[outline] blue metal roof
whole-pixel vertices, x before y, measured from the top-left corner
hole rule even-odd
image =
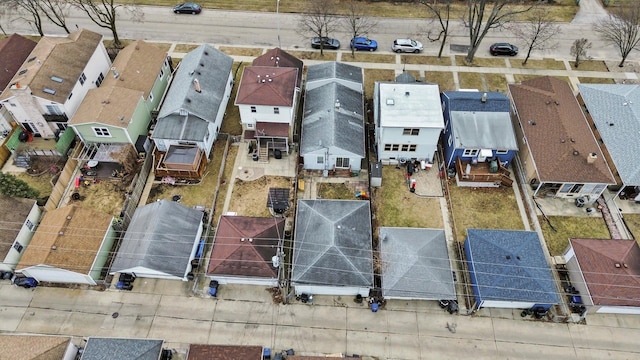
[[[537,233],[532,231],[468,229],[465,247],[473,284],[476,288],[479,303],[485,300],[513,302],[532,302],[538,304],[554,304],[559,302],[559,298],[551,271],[546,261]]]

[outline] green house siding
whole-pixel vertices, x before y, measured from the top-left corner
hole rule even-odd
[[[81,138],[84,143],[129,143],[129,139],[128,139],[124,128],[101,124],[92,123],[90,124],[84,124],[74,125],[74,128]],[[93,128],[108,128],[110,136],[96,136]]]
[[[151,121],[150,108],[148,108],[148,100],[146,101],[141,98],[137,105],[128,128],[128,130],[132,142],[134,145],[139,135],[147,135],[150,122]]]
[[[90,277],[96,281],[101,279],[102,272],[106,265],[116,237],[116,231],[110,226],[105,236],[101,246],[96,257],[90,273]]]
[[[169,81],[171,75],[170,68],[166,60],[162,68],[163,73],[163,77],[158,76],[150,93],[154,96],[151,102],[148,98],[147,100],[150,110],[158,110],[161,101],[167,89]]]

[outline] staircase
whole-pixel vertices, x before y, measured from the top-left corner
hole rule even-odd
[[[511,187],[513,182],[513,181],[508,175],[502,174],[500,178],[500,184],[503,186],[507,187]]]
[[[269,160],[268,149],[265,145],[265,147],[261,147],[258,149],[258,153],[259,157],[258,162],[263,163],[268,163]]]
[[[21,155],[17,155],[14,160],[14,162],[15,166],[25,168],[29,168],[30,166],[30,157],[28,154],[25,154]]]

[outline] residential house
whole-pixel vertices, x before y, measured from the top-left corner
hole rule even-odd
[[[440,135],[444,127],[444,123],[439,88],[437,84],[426,83],[384,82],[376,82],[374,89],[374,107],[373,111],[376,131],[375,139],[378,159],[387,164],[394,163],[402,163],[409,160],[425,161],[425,163],[433,163]]]
[[[0,71],[0,96],[3,90],[7,87],[14,76],[37,44],[36,42],[17,34],[13,34],[0,41],[0,64],[4,66],[4,71]],[[0,131],[4,134],[8,134],[12,129],[11,124],[12,118],[7,109],[0,102]]]
[[[359,67],[356,66],[338,62],[325,62],[323,63],[309,66],[307,70],[305,87],[306,91],[312,90],[318,87],[331,83],[338,83],[360,93],[363,93],[363,70]]]
[[[195,258],[202,233],[204,213],[199,210],[186,207],[176,202],[165,200],[161,200],[137,208],[132,218],[110,269],[110,274],[121,273],[133,274],[137,277],[168,279],[187,281],[192,270],[192,260]]]
[[[444,230],[438,229],[408,228],[380,227],[379,232],[380,246],[382,295],[387,299],[422,300],[455,300],[456,296],[454,280]]]
[[[599,146],[575,97],[569,84],[557,78],[548,76],[527,80],[519,84],[509,84],[509,91],[512,101],[512,112],[519,152],[525,178],[535,189],[534,196],[548,196],[560,198],[580,198],[587,202],[595,201],[609,185],[615,184],[615,180]]]
[[[503,94],[499,92],[457,91],[447,91],[442,93],[442,98],[445,126],[443,137],[444,156],[446,168],[455,171],[458,186],[488,187],[502,185],[511,186],[512,181],[507,170],[516,154],[518,147],[510,116],[510,106],[509,99]]]
[[[0,208],[7,210],[0,212],[0,245],[0,271],[8,272],[13,271],[22,256],[24,251],[31,241],[41,216],[41,212],[35,200],[19,198],[15,198],[4,195],[0,195]]]
[[[578,100],[582,105],[587,117],[593,126],[598,141],[606,147],[607,160],[612,167],[619,190],[618,195],[623,199],[640,201],[640,169],[637,165],[637,155],[640,151],[640,85],[612,84],[579,84],[579,93]]]
[[[293,260],[291,276],[291,284],[295,289],[295,294],[343,295],[360,295],[367,298],[373,285],[373,267],[371,213],[369,201],[353,200],[306,200],[298,200],[294,239]]]
[[[283,249],[285,218],[268,218],[241,216],[230,216],[224,215],[220,217],[216,232],[206,275],[222,284],[231,283],[256,285],[277,286],[280,266],[280,258],[283,254]]]
[[[107,263],[116,237],[116,232],[112,226],[113,217],[95,210],[74,205],[67,206],[46,212],[42,218],[30,243],[24,252],[16,268],[16,272],[34,278],[40,282],[85,284],[86,285],[95,285]]]
[[[187,54],[180,63],[161,107],[152,137],[157,149],[155,164],[155,176],[169,176],[183,178],[198,179],[202,177],[214,142],[219,132],[234,82],[232,73],[233,59],[210,45],[204,44]]]
[[[71,337],[67,336],[28,335],[4,334],[0,336],[0,349],[2,349],[1,359],[39,360],[65,360],[74,359],[78,353],[78,347],[73,344]]]
[[[103,44],[103,36],[83,28],[64,37],[43,37],[31,52],[28,58],[0,96],[0,103],[8,109],[16,122],[20,123],[25,130],[35,136],[51,139],[56,137],[67,128],[67,121],[74,116],[81,103],[89,90],[100,86],[111,66],[111,61]]]
[[[306,92],[303,118],[302,123],[302,134],[300,148],[300,155],[304,161],[304,170],[321,170],[325,172],[347,171],[350,177],[352,172],[360,172],[361,164],[366,155],[365,147],[364,106],[364,99],[363,94],[337,82],[331,82]]]
[[[263,360],[263,347],[261,346],[220,345],[196,344],[190,344],[187,354],[186,360],[229,360],[233,359],[254,360]]]
[[[111,359],[134,360],[159,360],[163,354],[163,340],[149,339],[123,338],[113,338],[89,337],[84,347],[80,360],[98,360]]]
[[[572,286],[579,292],[580,299],[586,308],[588,313],[640,314],[640,248],[635,240],[609,239],[570,239],[568,248],[564,255],[566,266]]]
[[[553,305],[560,302],[555,283],[544,253],[537,233],[533,231],[499,230],[467,229],[467,235],[464,245],[464,249],[474,298],[473,309],[490,308],[530,309],[535,308],[549,309]]]
[[[140,137],[146,138],[152,118],[152,112],[157,110],[164,95],[171,77],[172,70],[170,60],[166,52],[153,45],[137,39],[119,52],[113,63],[111,70],[99,88],[90,90],[78,110],[69,123],[85,146],[87,155],[98,153],[101,146],[121,147],[127,144],[135,145]],[[101,161],[107,161],[110,159],[97,159]]]
[[[294,130],[300,100],[302,72],[302,61],[285,52],[277,48],[255,59],[251,66],[245,67],[238,88],[235,105],[238,106],[245,139],[253,140],[258,154],[261,160],[266,161],[270,150],[288,153],[290,144],[293,140]]]

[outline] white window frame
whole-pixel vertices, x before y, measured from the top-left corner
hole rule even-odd
[[[316,161],[317,164],[324,164],[324,156],[317,156]]]
[[[251,113],[256,113],[257,111],[257,107],[255,106],[251,106],[250,109]]]
[[[345,169],[350,167],[350,159],[346,157],[337,157],[335,163],[336,168],[338,168]]]
[[[480,149],[464,149],[462,157],[473,157],[478,156]]]
[[[82,86],[83,86],[86,81],[86,76],[84,72],[82,72],[81,75],[80,75],[78,80]]]
[[[509,150],[502,149],[498,149],[495,154],[498,155],[504,155],[508,154]]]
[[[281,108],[277,107],[272,108],[274,109],[274,114],[280,114],[280,109]]]
[[[25,225],[30,231],[34,231],[33,230],[35,226],[28,218],[25,222]]]
[[[102,127],[92,127],[93,132],[96,137],[112,137],[108,128]]]

